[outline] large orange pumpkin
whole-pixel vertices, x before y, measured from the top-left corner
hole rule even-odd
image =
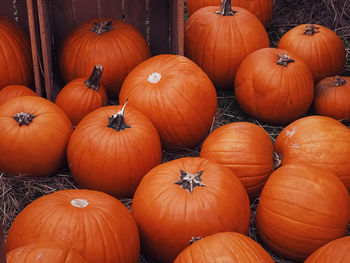
[[[8,85],[23,85],[30,86],[33,81],[33,72],[31,52],[30,44],[30,40],[27,34],[22,30],[17,23],[4,17],[0,17],[0,48],[1,52],[0,61],[0,89]]]
[[[243,61],[238,68],[234,85],[237,102],[244,112],[262,121],[272,123],[288,123],[293,121],[300,117],[307,112],[312,103],[314,92],[314,84],[312,75],[305,62],[289,51],[272,48],[264,48],[256,51],[247,56]]]
[[[278,48],[285,49],[294,53],[306,63],[310,69],[316,82],[326,77],[339,74],[343,71],[346,61],[346,53],[344,44],[337,34],[327,27],[315,24],[301,24],[288,31],[280,40],[278,44]]]
[[[103,69],[103,65],[95,65],[94,69],[89,78],[81,78],[75,79],[69,82],[59,93],[56,98],[55,102],[59,107],[63,109],[70,119],[73,125],[76,126],[82,118],[86,116],[90,112],[100,107],[107,105],[107,95],[104,87],[100,84],[100,80],[102,76]]]
[[[334,174],[338,176],[350,191],[350,129],[332,118],[323,116],[309,116],[297,120],[284,128],[275,141],[275,151],[280,157],[282,165],[304,162],[312,164],[322,168],[331,170]]]
[[[350,77],[342,76],[333,76],[322,79],[317,85],[315,91],[315,95],[313,105],[316,113],[320,115],[328,116],[334,118],[338,120],[346,119],[350,119]]]
[[[181,252],[174,261],[174,263],[208,263],[219,262],[242,263],[272,263],[274,262],[270,255],[255,241],[247,236],[236,232],[220,232],[200,239],[196,241]]]
[[[51,242],[45,241],[41,241],[43,242],[34,243],[21,247],[15,249],[7,253],[6,258],[8,263],[49,263],[89,263],[81,255],[71,248],[63,243]]]
[[[264,243],[274,251],[284,257],[299,261],[304,260],[314,251],[325,244],[346,234],[350,218],[350,200],[348,192],[343,183],[330,171],[310,165],[290,164],[281,167],[271,174],[262,191],[256,214],[256,224],[259,235]]]
[[[22,96],[37,96],[37,94],[31,89],[26,86],[22,85],[10,85],[6,86],[0,90],[0,105],[6,101],[12,98]]]
[[[234,173],[227,168],[203,158],[195,157],[188,157],[171,161],[157,166],[144,176],[134,195],[132,206],[132,212],[140,231],[143,252],[158,262],[173,262],[177,255],[190,244],[190,240],[194,237],[202,237],[219,232],[231,231],[247,234],[250,220],[250,208],[248,196],[243,186]]]
[[[65,40],[61,47],[59,57],[59,65],[61,74],[64,80],[68,82],[74,79],[87,76],[91,73],[91,69],[97,64],[104,65],[104,71],[101,83],[106,89],[109,96],[113,98],[117,97],[117,95],[122,83],[127,75],[137,64],[150,57],[150,50],[148,45],[142,34],[133,26],[129,24],[115,19],[105,18],[101,18],[88,21],[76,27],[70,35]]]
[[[24,96],[11,99],[0,105],[0,171],[8,173],[34,177],[51,175],[65,164],[66,151],[66,147],[69,138],[72,132],[72,125],[66,114],[56,105],[46,99],[36,96]]]
[[[205,140],[202,145],[200,156],[217,162],[222,165],[226,166],[234,172],[243,184],[249,195],[252,198],[259,194],[266,180],[273,170],[273,145],[271,139],[264,129],[257,125],[247,122],[236,122],[234,123],[226,124],[213,131]]]
[[[224,0],[223,6],[211,6],[202,8],[189,17],[185,25],[185,55],[201,67],[208,75],[217,89],[232,89],[236,72],[239,65],[248,54],[258,49],[269,47],[269,39],[266,31],[263,25],[254,15],[243,8],[233,7],[232,11],[229,0]]]
[[[80,186],[85,188],[99,190],[118,197],[132,197],[132,196],[142,177],[151,169],[162,162],[162,153],[160,139],[157,131],[149,119],[145,117],[142,113],[128,106],[125,108],[121,106],[108,106],[97,109],[86,116],[78,125],[74,131],[69,141],[67,149],[67,155],[69,166],[73,176]]]
[[[271,0],[231,0],[231,5],[240,7],[244,8],[252,13],[257,16],[257,17],[264,25],[266,27],[268,26],[271,20],[273,12],[273,1]],[[210,6],[219,6],[221,2],[220,0],[187,0],[187,9],[189,17],[197,10],[203,7]]]
[[[7,250],[9,252],[14,249],[33,243],[42,241],[63,242],[91,262],[118,263],[137,263],[139,256],[139,236],[136,224],[130,213],[124,205],[118,200],[104,193],[90,190],[72,189],[74,190],[63,190],[38,198],[23,209],[15,219],[9,230],[6,242]]]
[[[217,107],[217,98],[215,89],[212,83],[206,74],[194,63],[187,58],[179,55],[158,55],[147,60],[137,66],[127,77],[124,82],[119,95],[119,100],[122,104],[128,99],[129,105],[145,114],[153,123],[159,132],[163,145],[168,148],[190,148],[200,143],[209,131],[216,113]]]

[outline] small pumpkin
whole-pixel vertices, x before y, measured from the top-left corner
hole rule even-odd
[[[150,49],[143,35],[132,25],[113,18],[96,18],[83,23],[77,26],[65,39],[60,49],[59,58],[59,66],[62,78],[67,82],[77,78],[88,76],[95,64],[100,64],[104,66],[104,72],[101,82],[110,97],[116,98],[122,83],[129,72],[139,63],[150,57]]]
[[[283,257],[298,261],[303,261],[314,251],[325,244],[346,234],[350,218],[350,200],[348,192],[345,186],[331,171],[327,170],[307,164],[289,164],[279,168],[271,174],[262,191],[256,213],[256,224],[258,232],[264,244]]]
[[[107,105],[107,95],[104,87],[100,84],[100,80],[104,69],[102,65],[95,65],[93,70],[89,78],[81,78],[75,79],[66,84],[64,88],[60,91],[56,98],[55,102],[59,107],[63,109],[70,119],[73,125],[76,126],[82,118],[86,116],[90,112],[100,107]]]
[[[38,198],[23,209],[13,222],[9,230],[6,242],[7,253],[17,248],[42,241],[57,242],[62,242],[73,249],[83,257],[92,262],[117,263],[138,263],[140,246],[138,230],[134,220],[128,210],[120,201],[113,197],[101,192],[89,190],[73,189],[58,191]]]
[[[260,21],[251,13],[245,9],[240,7],[235,7],[231,8],[231,0],[222,0],[221,8],[218,6],[210,6],[201,8],[191,16],[190,16],[185,25],[185,42],[184,51],[186,56],[202,68],[208,75],[217,89],[232,89],[236,72],[239,65],[247,55],[256,50],[263,48],[269,47],[269,39],[266,30]]]
[[[314,93],[314,84],[311,72],[306,64],[292,52],[286,50],[271,48],[265,48],[253,52],[245,58],[238,68],[234,85],[236,99],[241,109],[248,114],[262,121],[270,123],[281,124],[289,123],[299,118],[306,113],[312,104]]]
[[[12,98],[22,96],[37,96],[37,94],[31,89],[26,86],[22,85],[10,85],[6,86],[0,90],[0,105],[6,101]]]
[[[134,195],[132,206],[132,214],[139,228],[143,252],[158,262],[172,262],[181,251],[186,248],[193,237],[202,237],[219,232],[231,231],[247,234],[250,220],[250,208],[248,196],[243,186],[234,173],[227,168],[200,157],[185,157],[162,164],[154,168],[144,176]]]
[[[322,79],[316,86],[315,95],[313,105],[316,113],[320,115],[327,116],[331,117],[338,120],[346,119],[350,119],[350,77],[342,76],[333,76]]]
[[[317,82],[325,77],[332,76],[339,74],[343,71],[346,61],[346,52],[343,41],[340,38],[334,31],[324,26],[316,24],[302,24],[293,28],[283,35],[278,44],[278,48],[285,49],[294,53],[307,64],[313,75],[315,82]]]
[[[247,236],[236,232],[220,232],[201,238],[194,238],[195,241],[181,252],[175,259],[174,263],[205,263],[220,262],[243,263],[272,263],[274,262],[270,255],[255,241]]]
[[[0,171],[7,173],[33,177],[48,176],[53,174],[65,164],[66,148],[69,138],[72,132],[72,125],[68,117],[58,106],[46,99],[36,96],[22,96],[11,99],[0,105]]]
[[[48,263],[46,262],[55,263],[89,263],[81,255],[71,248],[63,243],[51,242],[46,241],[42,241],[37,243],[32,243],[28,245],[14,249],[6,254],[7,263]]]
[[[266,180],[273,170],[273,145],[269,136],[263,128],[255,124],[247,122],[236,122],[221,126],[212,132],[205,140],[202,145],[200,156],[217,162],[218,163],[229,168],[235,173],[242,183],[250,196],[252,198],[259,194]]]

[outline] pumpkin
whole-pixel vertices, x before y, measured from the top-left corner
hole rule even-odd
[[[77,78],[88,76],[91,72],[91,70],[96,64],[100,64],[104,66],[104,71],[101,83],[106,88],[108,95],[112,98],[116,98],[123,81],[127,75],[137,64],[150,57],[150,49],[142,34],[132,25],[116,19],[108,18],[98,18],[83,23],[76,27],[66,38],[61,47],[59,55],[59,66],[62,78],[67,82]]]
[[[217,108],[217,98],[215,89],[212,83],[206,74],[194,63],[184,56],[167,54],[155,56],[141,63],[131,71],[123,83],[119,96],[120,103],[124,103],[128,99],[130,106],[145,114],[153,123],[159,132],[162,143],[164,147],[173,149],[193,147],[201,142],[210,130]]]
[[[217,162],[221,165],[225,166],[232,170],[238,177],[252,199],[259,194],[266,180],[273,170],[273,145],[269,136],[263,128],[255,124],[247,122],[236,122],[221,126],[212,132],[205,140],[202,145],[200,156]]]
[[[306,113],[312,104],[314,93],[314,85],[312,75],[306,64],[292,52],[284,50],[272,48],[264,48],[256,51],[247,56],[238,68],[234,85],[236,99],[241,109],[246,113],[264,122],[279,124],[284,124],[289,123],[299,118]]]
[[[270,255],[255,241],[247,236],[236,232],[219,232],[205,237],[193,242],[193,243],[182,251],[175,260],[174,263],[205,263],[220,262],[243,263],[272,263],[274,262]]]
[[[10,85],[6,86],[0,90],[0,105],[6,101],[12,98],[22,96],[37,96],[37,94],[31,89],[26,86],[22,85]]]
[[[0,17],[0,35],[2,36],[0,39],[0,49],[2,54],[0,60],[0,89],[8,85],[23,85],[30,86],[33,81],[33,71],[30,41],[29,37],[23,29],[16,22],[9,19],[5,17]]]
[[[135,193],[131,210],[140,231],[142,249],[144,253],[158,262],[173,262],[177,255],[190,244],[190,240],[194,237],[202,237],[219,232],[232,231],[247,234],[250,220],[250,208],[248,196],[243,186],[234,173],[227,168],[200,157],[184,157],[160,165],[154,168],[143,177]]]
[[[334,174],[338,176],[350,191],[350,131],[346,126],[330,117],[320,116],[309,116],[297,120],[284,128],[275,140],[275,150],[281,161],[282,165],[303,162],[312,164],[322,168],[331,170]]]
[[[305,61],[312,73],[315,81],[316,82],[326,77],[339,74],[343,71],[346,61],[346,53],[344,44],[337,34],[327,27],[316,24],[302,24],[293,28],[283,35],[278,44],[278,48],[287,50],[292,52]]]
[[[6,254],[7,263],[48,263],[46,262],[55,263],[89,263],[81,255],[74,250],[63,243],[50,242],[46,241],[41,241],[43,242],[34,243],[21,247],[15,249]]]
[[[148,118],[138,111],[129,106],[125,107],[119,106],[107,106],[96,110],[88,114],[78,125],[74,131],[69,141],[67,149],[67,158],[72,175],[81,187],[90,189],[99,190],[118,197],[132,197],[132,196],[142,177],[151,169],[161,163],[162,159],[162,153],[160,139],[157,130]]]
[[[2,223],[0,221],[0,262],[2,262],[6,263],[6,256],[5,241],[4,236]]]
[[[0,169],[2,172],[24,176],[36,177],[52,175],[65,164],[66,148],[67,143],[72,131],[72,125],[66,114],[56,105],[46,99],[36,96],[22,96],[7,101],[0,105]]]
[[[239,65],[247,55],[256,50],[263,48],[269,47],[269,39],[266,30],[260,21],[251,13],[243,8],[237,7],[231,8],[230,0],[223,0],[221,7],[217,6],[211,6],[202,8],[189,17],[185,25],[184,45],[184,51],[186,56],[200,66],[208,75],[217,89],[232,89],[236,72]]]
[[[346,119],[350,119],[350,77],[342,76],[333,76],[325,78],[319,82],[316,86],[314,99],[313,104],[316,114],[327,116],[331,117],[338,120]]]
[[[257,17],[264,25],[266,27],[268,26],[272,18],[273,10],[273,0],[249,0],[251,1],[243,0],[231,0],[231,5],[240,7],[244,8],[252,13],[257,16]],[[210,6],[219,6],[221,1],[219,0],[187,0],[187,11],[189,16],[193,14],[197,10],[203,7]]]
[[[283,257],[299,261],[305,260],[310,254],[323,245],[346,234],[348,225],[350,218],[350,200],[348,192],[343,183],[330,171],[321,168],[306,164],[289,164],[279,168],[271,174],[262,191],[256,214],[256,225],[258,233],[264,244]]]
[[[306,259],[305,263],[323,263],[346,262],[350,262],[350,236],[346,236],[332,241],[326,244],[314,252]]]
[[[89,260],[89,262],[120,263],[137,263],[139,255],[139,236],[136,224],[130,213],[127,209],[120,201],[113,197],[102,192],[90,190],[73,189],[71,190],[62,190],[38,198],[23,209],[13,222],[9,230],[6,242],[7,252],[26,245],[43,241],[54,242],[62,242],[73,249],[83,257]]]
[[[90,112],[100,107],[107,105],[107,95],[103,85],[100,84],[100,80],[102,76],[103,69],[103,65],[95,65],[95,66],[89,78],[81,78],[75,79],[66,84],[64,88],[60,91],[56,98],[55,103],[65,111],[74,126],[78,124],[80,120]]]

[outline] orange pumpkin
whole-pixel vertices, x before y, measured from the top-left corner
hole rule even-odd
[[[339,37],[335,32],[328,28],[317,24],[301,24],[288,31],[280,40],[278,44],[278,48],[285,49],[294,53],[306,63],[310,69],[316,82],[326,77],[339,74],[343,71],[346,61],[346,53],[343,41]]]
[[[41,241],[43,242],[34,243],[21,247],[15,249],[7,253],[6,258],[8,263],[49,263],[89,263],[81,255],[74,250],[63,243],[51,242],[45,241]]]
[[[309,163],[325,169],[331,170],[334,174],[338,176],[350,191],[350,130],[346,126],[330,117],[320,116],[309,116],[297,120],[284,128],[275,141],[275,151],[280,157],[282,165],[297,163]]]
[[[350,200],[348,192],[343,183],[330,171],[310,165],[290,164],[279,168],[271,174],[262,191],[256,214],[256,224],[258,232],[264,244],[280,255],[284,257],[299,261],[305,260],[310,254],[323,245],[346,234],[350,218]]]
[[[0,221],[0,262],[2,262],[6,263],[6,255],[5,242],[3,230],[2,224]]]
[[[219,262],[242,263],[272,263],[274,262],[270,255],[255,241],[247,236],[236,232],[220,232],[222,233],[217,233],[207,236],[196,241],[182,251],[175,260],[174,263],[206,263]]]
[[[265,122],[282,124],[291,122],[299,118],[307,112],[312,103],[314,92],[314,85],[312,75],[306,64],[292,52],[284,50],[272,48],[265,48],[253,52],[245,58],[238,68],[235,81],[235,95],[238,103],[242,110],[248,114],[256,118]]]
[[[25,207],[15,219],[11,226],[6,240],[7,252],[23,246],[42,241],[58,242],[62,242],[73,249],[90,262],[121,263],[138,263],[139,251],[140,247],[138,230],[134,220],[125,206],[118,200],[102,192],[87,190],[74,189],[72,190],[63,190],[40,197]]]
[[[59,93],[56,98],[55,102],[59,107],[63,109],[70,119],[73,125],[76,126],[82,118],[86,116],[90,112],[100,107],[107,105],[107,95],[104,87],[100,84],[100,80],[102,76],[103,69],[103,65],[95,65],[93,71],[88,79],[82,78],[75,79],[69,82]]]
[[[24,96],[37,96],[37,94],[31,89],[26,86],[22,85],[10,85],[6,86],[0,90],[0,105],[10,99],[15,97]]]
[[[333,77],[328,77],[320,81],[317,85],[315,91],[315,95],[313,105],[316,113],[320,115],[327,116],[331,117],[338,120],[346,119],[350,119],[350,77],[332,76]]]
[[[251,198],[253,198],[259,194],[266,180],[273,170],[273,145],[271,139],[264,129],[259,126],[252,123],[244,122],[236,122],[221,126],[212,132],[203,143],[201,149],[200,156],[217,162],[222,165],[227,167],[233,171],[241,181]]]
[[[248,196],[243,186],[234,173],[227,168],[203,158],[195,157],[188,157],[171,161],[157,166],[144,176],[134,195],[132,206],[132,214],[138,226],[141,237],[142,248],[145,254],[160,262],[172,262],[181,251],[186,248],[193,237],[202,237],[219,232],[231,231],[247,234],[250,220],[250,208]]]

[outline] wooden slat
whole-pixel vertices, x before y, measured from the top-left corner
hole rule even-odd
[[[172,11],[173,9],[172,26],[172,52],[175,54],[184,55],[184,0],[173,0],[173,6]]]

